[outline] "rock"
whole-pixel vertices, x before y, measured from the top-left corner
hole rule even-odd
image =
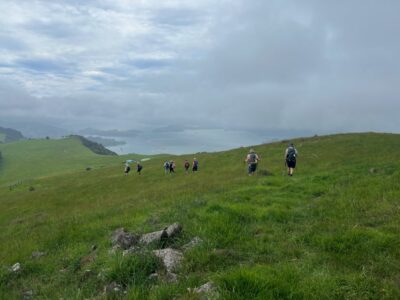
[[[178,282],[178,278],[177,274],[171,272],[167,272],[167,277],[166,277],[168,282],[171,283],[176,283]]]
[[[123,256],[126,256],[131,254],[136,253],[141,250],[139,249],[141,248],[133,246],[129,248],[130,249],[125,250],[122,252]]]
[[[375,168],[370,168],[369,171],[369,173],[374,174],[378,172],[379,171]]]
[[[98,246],[97,248],[97,245],[92,245],[91,247],[91,251],[93,251],[97,250]]]
[[[165,229],[160,231],[153,232],[151,233],[145,234],[139,239],[139,243],[146,245],[153,244],[151,243],[156,243],[160,242],[164,239],[168,238],[168,234]]]
[[[193,238],[190,242],[186,244],[182,247],[184,251],[186,251],[190,250],[199,245],[204,242],[203,241],[203,240],[197,236]]]
[[[31,258],[33,259],[37,259],[46,255],[46,252],[35,251],[33,252],[32,253]]]
[[[19,272],[21,271],[21,267],[20,263],[16,262],[18,263],[16,263],[12,266],[10,270],[15,273]]]
[[[219,299],[219,295],[213,283],[211,282],[207,282],[207,283],[197,288],[191,289],[192,288],[188,288],[189,293],[192,293],[200,295],[200,298],[198,299],[208,300],[212,300]]]
[[[193,292],[198,294],[203,293],[210,293],[215,291],[215,288],[212,282],[207,282],[207,283],[197,288],[195,288],[194,287]]]
[[[182,225],[178,224],[179,223],[174,223],[166,228],[165,230],[168,236],[168,238],[171,238],[179,234],[182,230]]]
[[[110,294],[111,293],[118,293],[123,292],[123,289],[121,285],[115,282],[112,282],[112,283],[104,287],[104,293]]]
[[[122,248],[118,245],[114,245],[108,252],[110,255],[114,255],[118,252],[117,251],[121,249]]]
[[[34,294],[33,290],[27,290],[23,292],[22,295],[22,299],[24,300],[28,300],[33,298]]]
[[[153,232],[145,234],[140,238],[139,243],[146,245],[148,245],[154,243],[158,243],[169,238],[171,238],[179,234],[182,230],[182,226],[177,223],[175,223],[171,225],[160,231]]]
[[[149,280],[153,280],[153,281],[158,279],[159,278],[159,274],[157,273],[154,273],[150,274],[148,278]]]
[[[183,254],[179,251],[171,248],[165,248],[167,249],[155,250],[153,251],[154,255],[155,255],[162,260],[165,267],[168,273],[172,273],[180,264],[183,258]]]
[[[121,248],[125,250],[129,248],[138,242],[138,237],[128,232],[123,228],[118,228],[120,229],[115,230],[112,235],[111,240],[113,246],[117,245],[121,247]]]

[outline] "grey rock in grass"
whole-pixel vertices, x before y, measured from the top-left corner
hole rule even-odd
[[[121,247],[121,248],[125,250],[129,248],[138,242],[138,237],[135,235],[128,232],[123,228],[119,228],[114,231],[112,235],[111,240],[113,246],[117,245]]]
[[[370,168],[369,171],[369,173],[374,174],[378,172],[379,171],[375,168]]]
[[[166,276],[167,282],[172,283],[177,283],[178,281],[178,275],[174,273],[170,272],[167,272]]]
[[[47,254],[48,253],[39,251],[35,251],[33,252],[32,253],[31,258],[33,259],[37,259],[47,255]]]
[[[166,230],[160,230],[162,231],[158,231],[145,234],[139,239],[139,243],[146,245],[150,245],[149,244],[161,242],[163,240],[168,238],[168,234],[167,234]]]
[[[168,236],[168,238],[171,238],[177,235],[181,232],[183,228],[181,227],[183,226],[178,223],[174,223],[166,228],[165,230]]]
[[[198,238],[197,236],[193,238],[189,243],[185,244],[182,248],[185,252],[186,251],[190,250],[203,243],[203,241],[199,236]]]
[[[180,264],[183,258],[183,255],[181,251],[175,250],[171,248],[165,248],[167,249],[155,250],[153,251],[154,255],[161,259],[168,273],[171,273],[180,266]]]
[[[27,300],[32,299],[34,295],[34,291],[32,290],[27,290],[22,293],[22,298],[23,300]]]
[[[211,282],[207,282],[207,283],[197,288],[194,288],[193,291],[195,293],[199,293],[197,294],[204,293],[210,293],[216,290],[213,283]]]
[[[139,247],[133,246],[129,248],[130,249],[125,250],[122,252],[123,256],[126,256],[131,254],[138,253],[141,249]]]
[[[196,294],[201,295],[201,297],[200,299],[208,300],[212,300],[219,299],[219,295],[216,288],[212,282],[207,282],[207,283],[199,287],[193,289],[189,288],[188,289],[189,292]]]
[[[113,293],[119,293],[123,292],[123,286],[115,282],[113,282],[104,287],[104,293],[108,294]]]
[[[154,273],[150,274],[148,278],[149,280],[153,280],[153,281],[158,279],[159,278],[159,274],[157,273]]]
[[[22,271],[21,270],[21,264],[17,262],[18,263],[16,263],[10,268],[10,272],[11,271],[15,273]]]

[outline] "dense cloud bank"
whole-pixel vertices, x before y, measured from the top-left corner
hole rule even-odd
[[[400,74],[400,20],[396,14],[400,9],[400,2],[393,0],[381,2],[369,0],[333,1],[256,1],[213,1],[209,0],[133,1],[120,0],[76,1],[18,1],[4,0],[0,4],[0,121],[25,120],[36,121],[71,130],[88,127],[134,129],[159,128],[165,126],[207,128],[228,128],[289,129],[321,131],[399,131],[400,120],[396,115],[400,108],[398,79]]]

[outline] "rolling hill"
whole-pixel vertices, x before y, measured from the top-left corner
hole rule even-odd
[[[19,299],[28,293],[36,299],[120,299],[200,299],[199,295],[187,290],[213,281],[220,299],[399,299],[400,249],[400,160],[395,157],[400,146],[400,135],[365,133],[306,138],[293,140],[300,154],[295,176],[287,177],[284,170],[283,155],[286,141],[253,147],[262,158],[257,176],[248,177],[243,161],[248,149],[244,148],[223,152],[195,154],[201,163],[198,174],[183,174],[183,159],[193,159],[193,155],[153,157],[145,162],[142,175],[123,176],[122,157],[96,155],[83,146],[77,139],[24,141],[0,145],[4,161],[0,167],[0,294],[3,299]],[[185,253],[181,266],[176,270],[178,282],[168,282],[163,276],[165,269],[149,252],[140,252],[125,256],[119,251],[111,252],[110,235],[121,226],[138,235],[157,230],[175,222],[182,224],[183,232],[166,246],[179,249],[197,235],[203,240],[201,244]],[[177,161],[177,174],[164,174],[162,166],[166,158]],[[126,293],[111,295],[103,292],[104,287],[112,282],[119,284]],[[18,261],[22,266],[18,273],[8,269]],[[45,252],[44,256],[37,259],[31,258],[34,251]],[[158,279],[148,277],[155,272],[160,273]],[[92,167],[90,173],[84,169]]]

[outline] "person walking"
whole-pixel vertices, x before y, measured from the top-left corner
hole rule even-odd
[[[164,166],[165,175],[166,173],[167,175],[170,171],[170,165],[169,161],[165,161]]]
[[[192,167],[192,171],[193,173],[198,171],[199,162],[198,162],[197,158],[194,158],[193,161]]]
[[[125,176],[127,176],[131,169],[129,164],[127,161],[125,164],[125,169],[124,170]]]
[[[175,173],[175,169],[176,165],[174,161],[171,160],[169,164],[169,167],[170,173]]]
[[[296,166],[296,159],[298,155],[298,152],[293,143],[289,143],[289,144],[285,151],[285,163],[287,167],[288,171],[288,176],[293,176],[293,173]]]
[[[138,161],[137,166],[137,172],[140,176],[141,174],[141,172],[143,168],[143,167]]]
[[[185,160],[184,165],[185,173],[188,174],[189,172],[190,164],[188,160]]]
[[[254,175],[257,169],[258,161],[259,163],[260,159],[259,157],[254,150],[255,149],[250,149],[250,150],[246,157],[245,161],[248,165],[248,175],[250,176]]]

